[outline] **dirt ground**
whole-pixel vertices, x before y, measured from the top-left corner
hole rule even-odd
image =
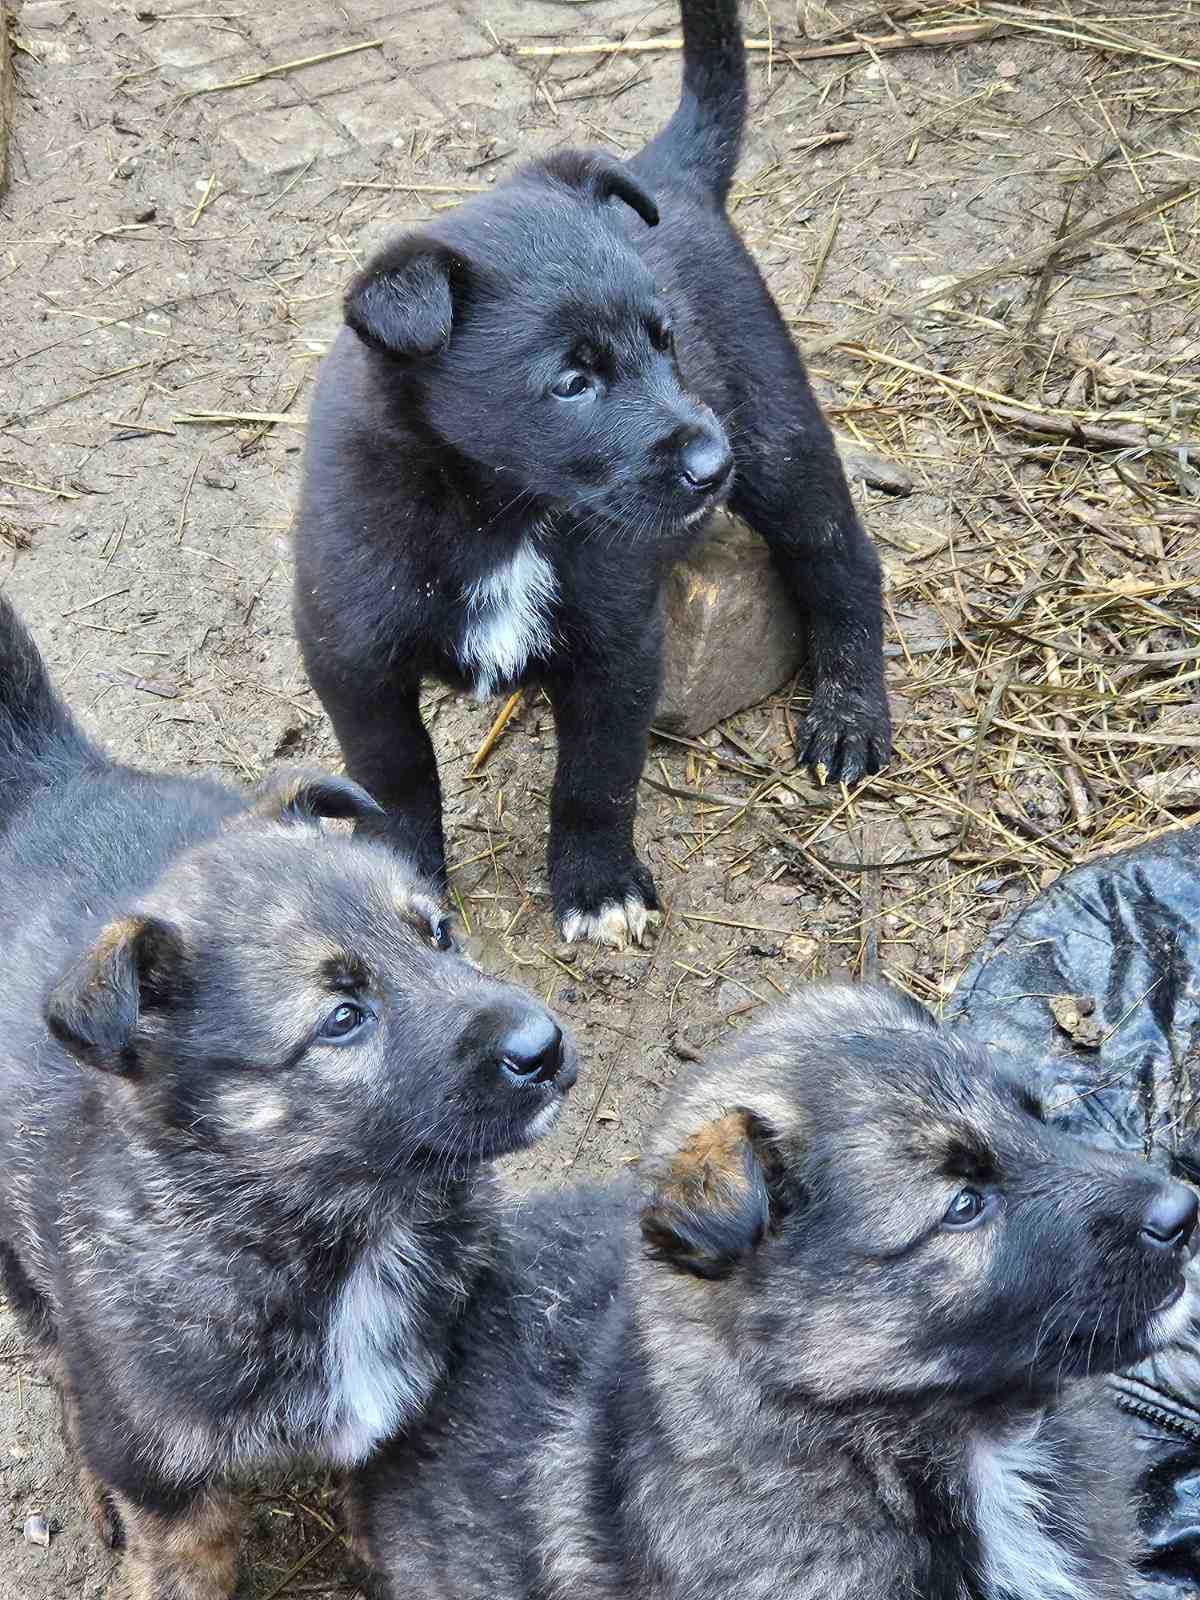
[[[814,974],[881,974],[939,1007],[985,928],[1075,861],[1124,845],[1200,811],[1200,89],[1196,0],[891,5],[887,20],[860,3],[747,5],[755,100],[735,214],[795,329],[835,423],[908,469],[910,497],[856,490],[886,567],[897,754],[890,771],[850,795],[819,791],[793,774],[783,695],[695,742],[655,740],[638,832],[668,911],[652,948],[622,955],[558,948],[548,914],[543,853],[554,734],[545,702],[525,703],[476,778],[466,771],[496,712],[434,688],[427,701],[443,773],[456,898],[487,959],[545,994],[579,1033],[586,1066],[569,1118],[512,1180],[558,1182],[628,1163],[666,1084],[724,1031]],[[307,400],[349,273],[387,233],[502,177],[524,155],[564,141],[598,141],[627,154],[670,112],[679,68],[673,51],[610,48],[675,33],[675,6],[642,0],[291,0],[28,0],[15,8],[15,99],[9,187],[0,207],[0,581],[26,614],[86,725],[124,760],[252,780],[279,757],[337,763],[331,732],[303,678],[290,630],[288,535]],[[0,1311],[0,1597],[105,1594],[113,1570],[85,1529],[43,1387]],[[256,1485],[243,1593],[256,1599],[355,1594],[330,1485],[322,1480]],[[34,1510],[56,1530],[47,1550],[21,1537]],[[895,27],[917,31],[894,49],[867,43]],[[607,45],[590,53],[520,54],[524,50]]]

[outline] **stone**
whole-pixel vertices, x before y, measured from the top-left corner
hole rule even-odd
[[[444,118],[438,106],[425,95],[402,79],[380,88],[364,88],[330,100],[328,107],[346,132],[360,144],[366,146],[380,144],[407,145],[416,126],[442,122]]]
[[[666,583],[665,602],[667,627],[663,687],[654,724],[668,732],[693,737],[775,692],[796,673],[801,663],[803,639],[798,615],[784,588],[765,543],[742,522],[721,511],[714,516],[709,536],[699,550],[675,568]]]
[[[754,532],[726,512],[715,515],[707,540],[689,559],[679,564],[668,579],[665,593],[666,635],[663,688],[653,725],[671,733],[694,738],[730,716],[767,698],[795,676],[803,662],[803,639],[798,612],[786,592],[765,543]],[[834,436],[848,478],[897,496],[912,493],[913,481],[900,466],[842,435]]]
[[[834,438],[847,477],[851,482],[860,481],[878,490],[897,496],[907,496],[913,492],[913,479],[899,464],[888,460],[846,435],[835,433]]]
[[[434,98],[463,112],[479,108],[495,112],[502,111],[514,104],[527,89],[521,73],[498,51],[488,55],[470,59],[457,59],[432,66],[421,74],[420,82]]]
[[[1136,787],[1145,797],[1165,809],[1175,811],[1188,811],[1200,808],[1200,767],[1194,765],[1146,775],[1136,780]]]
[[[275,175],[281,175],[306,165],[316,157],[338,154],[345,148],[339,133],[327,125],[315,111],[303,104],[253,113],[233,119],[221,131],[248,164]]]

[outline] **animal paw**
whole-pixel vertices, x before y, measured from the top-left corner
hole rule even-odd
[[[559,911],[558,919],[562,938],[569,944],[586,938],[602,946],[622,950],[630,944],[640,945],[648,927],[661,921],[657,896],[650,873],[635,860],[628,871],[614,874],[592,886],[575,885],[572,893],[563,896],[567,907]]]
[[[815,692],[807,714],[794,730],[798,763],[809,768],[819,783],[842,782],[851,785],[885,767],[891,752],[891,724],[885,690],[881,687],[866,692],[823,686]]]
[[[118,1508],[111,1494],[99,1479],[86,1466],[79,1469],[79,1482],[85,1511],[100,1540],[108,1550],[121,1551],[125,1544],[125,1530]]]

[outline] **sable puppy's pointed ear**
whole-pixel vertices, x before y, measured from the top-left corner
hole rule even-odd
[[[360,821],[385,815],[384,809],[360,786],[347,778],[302,768],[284,768],[268,776],[257,789],[251,815],[255,819],[273,821],[306,821],[324,818]]]
[[[728,1276],[738,1261],[757,1247],[784,1209],[778,1159],[760,1122],[749,1112],[738,1108],[701,1128],[670,1160],[640,1218],[642,1234],[651,1256],[680,1271],[709,1280]]]
[[[134,916],[107,925],[83,959],[64,975],[48,996],[45,1015],[51,1034],[83,1064],[123,1076],[135,1076],[139,1066],[133,1037],[143,1012],[165,1009],[180,989],[183,949],[178,930],[158,918]]]
[[[462,278],[463,264],[447,248],[420,235],[413,235],[387,248],[352,281],[343,301],[346,323],[367,343],[392,354],[407,357],[422,357],[434,354],[449,342],[454,314],[453,287]]]
[[[660,219],[658,206],[653,196],[622,162],[599,150],[561,150],[546,158],[542,164],[545,170],[558,180],[582,191],[599,201],[617,198],[629,206],[650,226],[656,226]]]

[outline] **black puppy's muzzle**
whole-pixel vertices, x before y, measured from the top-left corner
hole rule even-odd
[[[680,445],[677,463],[684,488],[697,496],[714,497],[722,492],[728,483],[733,471],[733,456],[723,432],[712,425],[697,430]]]

